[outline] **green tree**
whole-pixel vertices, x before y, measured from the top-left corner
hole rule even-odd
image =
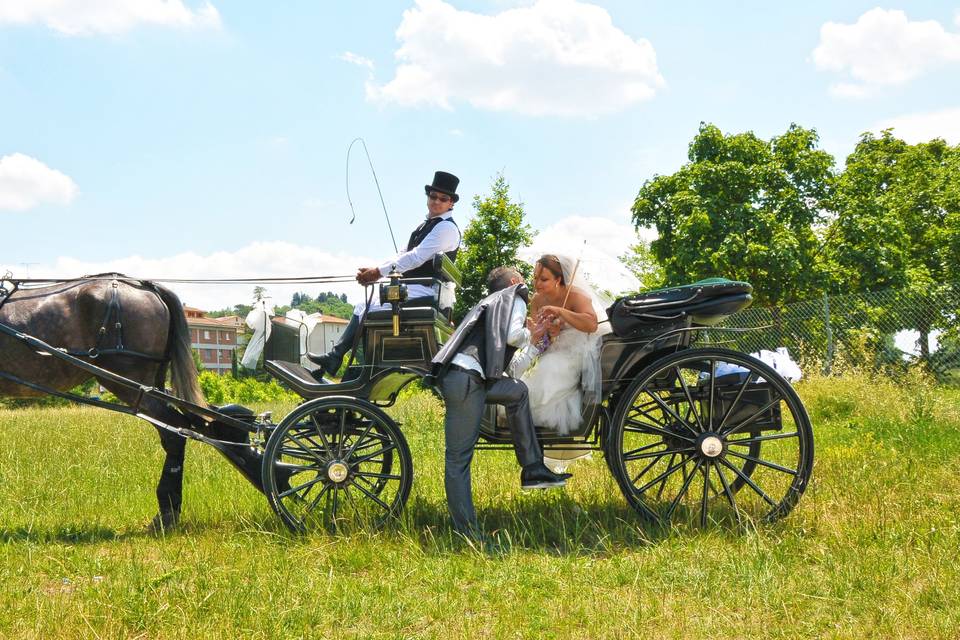
[[[462,245],[456,263],[462,275],[462,284],[457,293],[455,316],[458,321],[470,308],[487,295],[486,278],[490,270],[499,266],[513,266],[518,268],[527,280],[530,276],[533,268],[517,257],[518,249],[530,244],[536,232],[524,221],[523,203],[511,201],[509,186],[503,174],[498,173],[491,186],[491,193],[483,197],[476,195],[472,204],[476,215],[463,232]]]
[[[939,307],[950,297],[940,295],[957,276],[957,238],[960,234],[960,193],[956,190],[960,179],[960,146],[951,147],[939,139],[911,145],[897,138],[888,130],[879,135],[865,133],[846,162],[846,168],[837,181],[831,204],[839,213],[830,230],[826,250],[840,288],[845,291],[864,292],[895,287],[897,294],[884,308],[877,319],[893,330],[914,329],[920,333],[918,344],[924,361],[929,362],[929,335],[934,328],[947,328],[956,309]]]
[[[643,184],[631,210],[636,227],[655,227],[659,235],[649,249],[663,270],[663,285],[682,285],[705,277],[720,276],[752,282],[757,303],[778,307],[816,294],[823,286],[827,275],[820,258],[821,232],[825,224],[825,206],[831,191],[834,161],[831,155],[818,148],[818,133],[792,124],[785,133],[765,142],[749,132],[725,135],[715,126],[703,123],[689,147],[689,162],[671,176],[656,176]]]
[[[638,242],[630,246],[625,254],[618,257],[619,259],[636,278],[639,282],[641,291],[662,287],[665,282],[665,275],[663,269],[653,253],[649,242],[638,240]]]

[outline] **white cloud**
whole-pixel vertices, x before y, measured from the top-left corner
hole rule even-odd
[[[531,263],[544,253],[557,253],[575,257],[582,256],[580,269],[590,282],[602,289],[615,293],[638,289],[638,281],[618,259],[633,244],[637,242],[637,234],[632,224],[614,221],[608,218],[595,216],[568,216],[541,230],[530,247],[521,250],[521,257]]]
[[[635,40],[613,24],[609,13],[600,7],[575,0],[540,0],[531,6],[509,9],[492,16],[462,11],[440,0],[418,0],[415,8],[405,11],[396,35],[401,45],[395,54],[399,64],[394,78],[382,86],[369,81],[366,96],[373,101],[410,107],[425,105],[450,109],[455,102],[464,101],[480,109],[517,112],[530,115],[592,116],[624,109],[651,98],[664,82],[658,71],[654,48],[647,39]]]
[[[68,35],[113,34],[124,32],[140,25],[149,25],[182,28],[219,28],[221,24],[219,12],[209,1],[194,9],[185,6],[182,0],[39,0],[17,1],[0,1],[0,25],[7,24],[20,25],[41,24],[51,29]]]
[[[359,66],[364,67],[372,71],[375,65],[371,59],[347,51],[337,56],[337,59]]]
[[[845,75],[848,79],[832,85],[831,92],[835,95],[846,97],[861,97],[874,93],[879,87],[903,84],[939,66],[960,61],[960,34],[947,32],[936,20],[910,21],[904,11],[875,8],[861,15],[855,24],[826,23],[821,27],[819,44],[813,52],[813,60],[818,69]]]
[[[134,255],[103,261],[88,261],[62,256],[50,264],[31,266],[30,273],[33,278],[72,278],[90,274],[116,271],[135,278],[154,279],[168,278],[185,279],[297,277],[343,275],[352,277],[358,266],[377,262],[369,257],[341,253],[332,254],[307,246],[284,242],[255,242],[234,251],[224,251],[203,255],[191,252],[161,258],[146,258]],[[209,284],[170,284],[185,304],[207,310],[214,310],[252,301],[253,284],[231,285]],[[347,294],[352,302],[360,301],[363,289],[354,282],[331,284],[264,285],[275,306],[288,304],[294,292],[302,291],[314,296],[321,292],[330,291]],[[17,275],[22,269],[8,264],[9,269]]]
[[[76,183],[68,176],[59,171],[52,169],[40,161],[20,153],[0,157],[0,210],[24,211],[41,204],[69,204],[79,192]]]
[[[885,129],[892,128],[896,136],[912,144],[929,141],[935,138],[941,138],[952,144],[960,144],[960,108],[953,108],[930,112],[908,114],[882,121],[871,127],[872,131],[879,132]]]

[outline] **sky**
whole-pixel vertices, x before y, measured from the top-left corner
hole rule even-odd
[[[370,168],[355,146],[348,178],[357,218],[352,225],[346,190],[346,153],[353,138],[364,138],[399,246],[427,212],[423,188],[438,168],[461,177],[455,217],[464,228],[473,215],[473,203],[502,171],[537,235],[525,258],[549,251],[583,256],[584,270],[597,285],[616,292],[637,286],[616,259],[639,237],[630,220],[630,205],[644,181],[679,169],[701,122],[714,123],[727,133],[751,131],[766,139],[784,132],[791,123],[815,129],[840,166],[862,133],[890,128],[911,143],[939,136],[960,144],[960,2],[793,2],[622,1],[384,0],[254,2],[249,0],[0,0],[0,269],[19,277],[71,277],[112,270],[143,278],[259,277],[345,275],[387,259],[394,251]],[[251,300],[251,286],[176,285],[186,304],[211,310]],[[359,285],[299,287],[312,295],[331,288],[359,301]],[[277,305],[288,303],[292,288],[267,287]]]

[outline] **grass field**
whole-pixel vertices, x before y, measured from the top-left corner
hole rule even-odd
[[[600,456],[576,464],[567,490],[522,495],[511,453],[481,452],[475,460],[474,492],[486,530],[498,532],[499,551],[491,554],[463,545],[448,530],[442,484],[442,406],[428,394],[415,394],[389,411],[402,423],[414,456],[415,486],[402,523],[387,532],[292,537],[265,502],[215,451],[192,443],[188,448],[182,529],[161,538],[145,533],[145,525],[155,511],[154,485],[162,454],[150,426],[97,409],[71,408],[0,410],[0,537],[0,638],[142,637],[147,638],[422,638],[682,638],[809,637],[958,638],[960,627],[960,392],[852,378],[809,381],[798,388],[813,418],[817,446],[813,481],[795,511],[781,523],[746,532],[721,529],[663,531],[646,527],[627,506]]]

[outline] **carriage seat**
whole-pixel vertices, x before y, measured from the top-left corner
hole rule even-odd
[[[461,273],[452,260],[445,253],[437,253],[432,259],[433,270],[438,276],[434,278],[430,277],[401,278],[400,282],[407,285],[412,284],[425,285],[434,289],[434,296],[413,298],[401,303],[401,308],[431,308],[436,311],[435,315],[436,319],[442,319],[448,323],[452,322],[453,312],[453,300],[442,300],[441,289],[445,283],[451,283],[458,288],[461,284]],[[380,320],[392,318],[392,310],[370,312],[367,317],[371,320]],[[413,320],[424,320],[428,314],[427,310],[406,314]]]
[[[311,393],[319,390],[330,383],[324,379],[317,380],[311,371],[296,363],[280,360],[264,360],[264,369],[280,380],[284,382],[297,393],[303,397],[312,397]]]
[[[653,326],[660,326],[688,319],[695,325],[713,326],[728,316],[750,305],[752,301],[752,286],[748,283],[719,278],[709,278],[689,285],[653,290],[619,299],[606,311],[615,335],[621,337],[630,336],[640,332],[647,332]]]

